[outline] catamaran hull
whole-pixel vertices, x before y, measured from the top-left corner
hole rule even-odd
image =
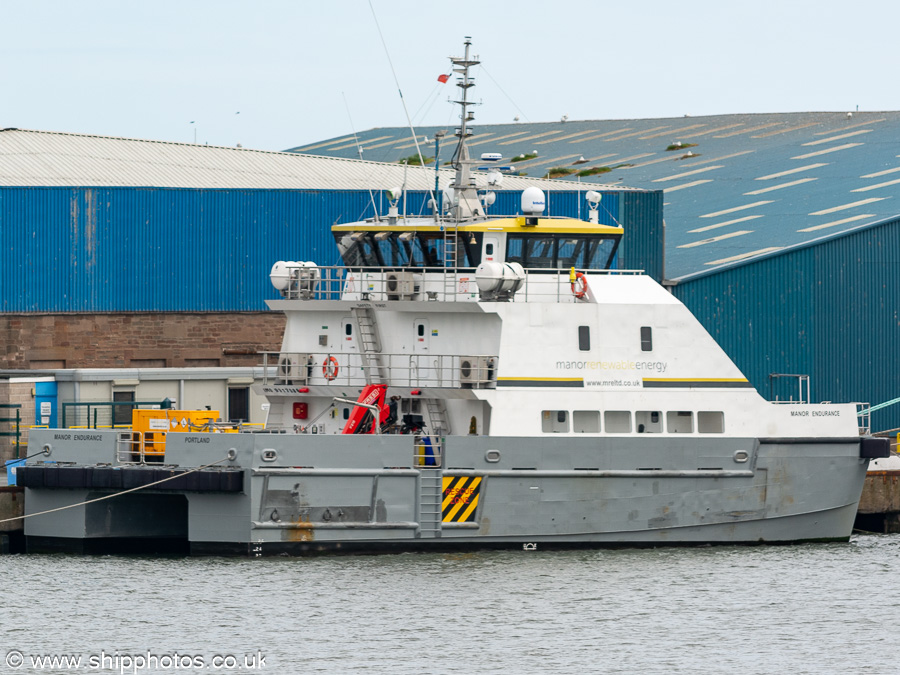
[[[849,539],[869,460],[860,458],[860,439],[756,439],[683,437],[591,438],[447,437],[443,449],[443,466],[431,466],[429,455],[407,436],[317,436],[273,434],[207,434],[200,445],[197,435],[170,434],[166,458],[179,468],[135,466],[104,467],[77,462],[67,465],[32,464],[23,471],[28,514],[64,507],[68,509],[26,520],[28,550],[104,551],[176,542],[176,550],[198,554],[277,555],[328,552],[425,551],[480,548],[628,546],[776,543]],[[165,483],[141,487],[176,473],[186,474]],[[53,445],[52,431],[34,433]],[[190,469],[220,461],[215,466],[191,473]],[[67,456],[78,456],[77,448],[67,448]],[[123,480],[111,487],[110,475]]]

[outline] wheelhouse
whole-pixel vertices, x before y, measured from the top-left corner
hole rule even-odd
[[[582,270],[603,270],[617,268],[616,254],[623,232],[622,228],[588,223],[577,220],[540,218],[537,225],[525,224],[527,219],[519,217],[480,222],[456,227],[452,224],[438,225],[432,220],[413,220],[391,224],[368,221],[332,227],[332,231],[344,265],[354,268],[436,268],[445,267],[474,268],[486,261],[517,262],[527,269],[567,270],[572,267]]]

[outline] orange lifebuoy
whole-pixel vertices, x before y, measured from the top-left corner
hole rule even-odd
[[[571,291],[576,298],[583,298],[588,290],[588,284],[585,275],[579,272],[575,274],[574,279],[571,283]]]
[[[324,360],[322,369],[325,379],[330,381],[333,380],[337,377],[339,366],[337,359],[333,356],[329,356]]]

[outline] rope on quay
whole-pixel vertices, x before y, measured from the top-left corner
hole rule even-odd
[[[234,459],[234,456],[226,456],[219,460],[157,481],[144,485],[114,493],[90,500],[79,503],[56,508],[48,510],[0,520],[0,524],[48,514],[82,506],[106,500],[155,486],[180,477],[214,466],[223,462]]]

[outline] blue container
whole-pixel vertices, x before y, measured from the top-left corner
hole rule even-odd
[[[15,460],[8,460],[5,462],[9,486],[16,486],[16,467],[25,466],[27,460],[23,459],[19,459]]]

